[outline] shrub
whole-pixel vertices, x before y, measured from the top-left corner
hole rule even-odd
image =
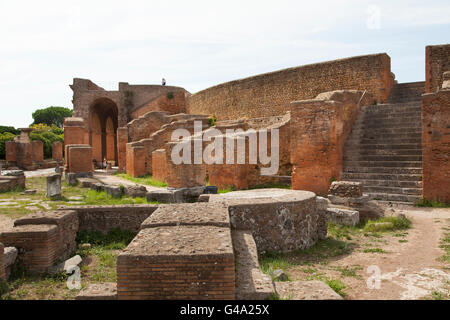
[[[13,128],[15,127],[9,126],[0,126],[0,134],[6,133],[10,133],[16,135],[20,134],[20,130]]]
[[[216,116],[214,114],[212,117],[208,118],[208,123],[210,127],[214,126],[217,120]]]
[[[167,95],[166,95],[168,99],[173,99],[174,97],[174,93],[172,92],[167,92]]]
[[[37,124],[30,127],[34,129],[30,135],[31,140],[39,140],[43,142],[44,146],[44,158],[52,158],[52,146],[53,142],[58,141],[64,143],[64,137],[63,130],[55,125],[50,126],[43,124]]]
[[[15,135],[9,132],[4,132],[6,133],[0,133],[0,159],[5,159],[6,154],[5,149],[5,142],[7,141],[11,141],[14,139]]]

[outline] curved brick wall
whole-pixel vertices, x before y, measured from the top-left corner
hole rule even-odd
[[[393,83],[393,76],[390,70],[390,57],[384,53],[337,60],[291,68],[224,83],[201,91],[189,97],[188,113],[215,115],[220,120],[229,119],[246,118],[280,115],[289,110],[289,104],[293,101],[314,98],[318,93],[341,89],[350,89],[367,90],[379,101],[386,101]]]

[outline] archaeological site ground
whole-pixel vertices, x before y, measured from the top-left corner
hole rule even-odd
[[[425,47],[424,82],[399,83],[391,70],[391,57],[385,53],[365,55],[289,68],[220,84],[192,94],[183,88],[164,85],[136,85],[121,81],[116,91],[105,90],[92,80],[75,78],[70,85],[73,95],[73,116],[64,119],[64,143],[56,140],[46,152],[43,143],[30,138],[33,128],[22,128],[15,138],[4,143],[5,159],[0,161],[0,299],[5,300],[274,300],[450,300],[450,44]]]

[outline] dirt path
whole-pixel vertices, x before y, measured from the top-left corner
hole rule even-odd
[[[345,291],[347,299],[420,299],[426,297],[430,297],[433,292],[448,292],[450,288],[450,269],[444,263],[436,260],[445,253],[439,246],[444,227],[450,227],[450,209],[422,209],[414,208],[406,210],[396,210],[407,216],[413,223],[412,228],[402,235],[388,234],[379,239],[362,237],[356,239],[352,239],[353,249],[351,253],[335,259],[324,266],[318,266],[319,272],[325,273],[327,277],[338,278],[347,286]],[[379,289],[369,289],[367,283],[368,279],[372,287],[376,287],[376,274],[379,270]],[[346,268],[355,271],[354,276],[345,275],[341,271]],[[301,279],[301,273],[296,266],[290,273]],[[369,248],[379,248],[386,252],[363,252]],[[372,271],[367,271],[371,265]]]

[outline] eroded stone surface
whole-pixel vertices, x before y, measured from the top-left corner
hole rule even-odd
[[[319,234],[323,234],[320,228],[324,228],[324,224],[320,222],[320,214],[318,213],[315,194],[307,191],[298,191],[282,189],[255,189],[257,190],[239,191],[216,195],[210,195],[210,203],[223,201],[229,205],[230,220],[232,228],[242,230],[251,230],[253,236],[255,240],[259,253],[269,250],[280,251],[287,251],[299,249],[304,249],[314,245],[319,238]]]
[[[141,229],[163,226],[188,225],[205,225],[223,227],[230,227],[230,222],[228,208],[224,203],[216,202],[218,203],[197,203],[161,205],[159,207],[150,217],[145,220],[141,226]]]
[[[325,283],[317,280],[311,281],[301,281],[279,282],[275,282],[276,293],[277,292],[281,299],[296,300],[342,300],[344,299],[333,290]]]
[[[75,298],[75,300],[117,300],[117,283],[96,283],[94,284],[90,284],[80,292]]]
[[[329,189],[329,193],[336,196],[345,197],[361,197],[363,192],[362,185],[360,182],[346,181],[333,181]]]
[[[355,226],[359,221],[359,212],[357,211],[350,210],[339,208],[328,208],[326,211],[326,215],[327,221],[337,224],[344,225]]]

